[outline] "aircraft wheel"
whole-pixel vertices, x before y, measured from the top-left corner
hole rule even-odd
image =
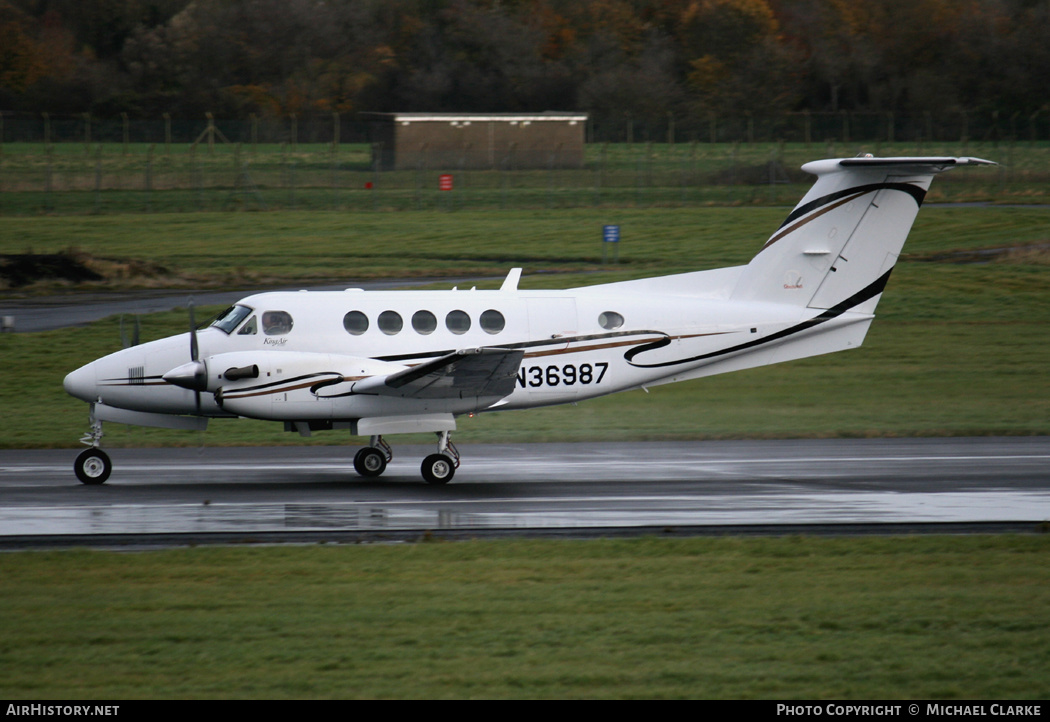
[[[383,473],[386,467],[387,463],[385,454],[379,449],[372,447],[366,447],[359,450],[355,456],[354,463],[355,470],[363,477],[377,477]]]
[[[455,470],[455,466],[452,460],[447,456],[443,454],[433,454],[426,457],[422,463],[421,470],[424,480],[429,484],[444,484],[449,482],[453,477]]]
[[[108,479],[112,470],[112,462],[105,452],[97,448],[90,448],[81,453],[76,460],[74,467],[77,478],[83,483],[89,485],[101,485]]]

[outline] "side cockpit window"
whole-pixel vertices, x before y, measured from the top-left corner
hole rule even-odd
[[[262,322],[264,333],[269,336],[275,336],[284,335],[290,332],[293,326],[293,319],[289,313],[282,311],[267,311],[262,314]]]
[[[243,326],[238,332],[238,335],[256,335],[258,331],[258,324],[257,317],[253,315]]]
[[[237,327],[252,311],[250,307],[240,305],[236,305],[228,308],[216,317],[211,326],[219,329],[228,334],[232,333]]]

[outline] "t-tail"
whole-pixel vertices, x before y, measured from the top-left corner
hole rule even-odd
[[[866,157],[813,161],[802,168],[818,177],[814,185],[743,271],[731,297],[736,300],[766,302],[837,312],[873,313],[935,174],[963,165],[996,165],[990,161],[973,158],[927,157],[874,158]]]

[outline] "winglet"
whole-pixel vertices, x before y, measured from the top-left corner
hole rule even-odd
[[[500,289],[502,291],[514,291],[518,290],[517,286],[522,272],[522,268],[512,268],[503,283]]]

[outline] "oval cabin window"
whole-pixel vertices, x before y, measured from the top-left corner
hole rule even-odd
[[[482,313],[479,320],[482,329],[489,334],[498,334],[505,328],[505,319],[501,312],[491,309]]]
[[[390,335],[394,335],[400,332],[403,327],[403,321],[401,316],[395,311],[388,310],[381,313],[377,320],[377,324],[380,330],[385,334]]]
[[[455,334],[460,335],[464,334],[470,329],[471,321],[469,316],[466,312],[459,310],[455,310],[448,313],[446,317],[446,326],[448,330]]]
[[[603,329],[612,330],[619,328],[624,324],[624,319],[622,315],[616,312],[607,311],[600,314],[598,318],[599,324]]]
[[[437,326],[437,320],[433,313],[425,310],[419,310],[412,317],[412,325],[414,330],[421,335],[428,335],[434,332]]]
[[[369,322],[367,316],[363,313],[359,311],[351,311],[345,315],[343,321],[344,329],[352,335],[361,335],[365,333],[369,326]]]

